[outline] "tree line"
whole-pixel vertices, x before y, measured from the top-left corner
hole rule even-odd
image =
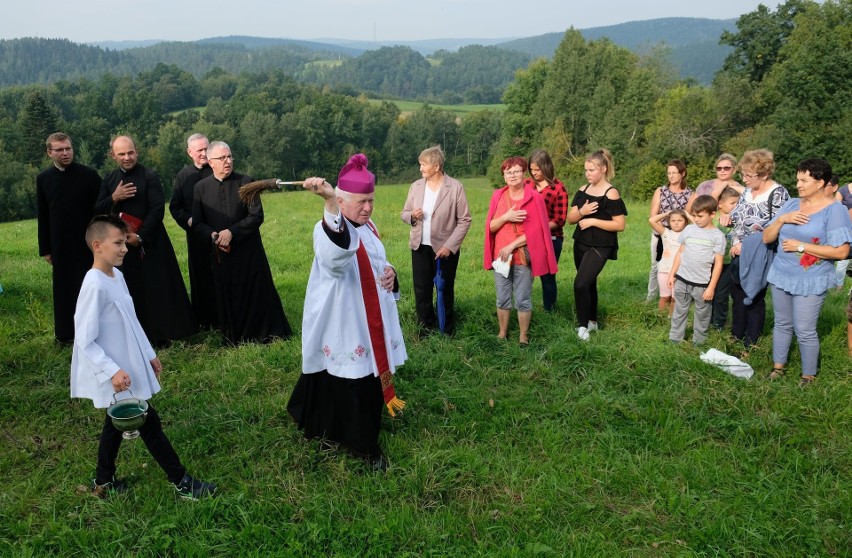
[[[808,156],[825,157],[847,181],[852,170],[852,144],[843,137],[852,122],[852,101],[848,93],[852,87],[852,1],[828,0],[821,4],[810,0],[788,0],[773,11],[763,5],[737,19],[735,31],[723,33],[719,41],[734,48],[709,87],[686,81],[674,80],[663,59],[654,53],[639,56],[606,40],[587,41],[576,31],[569,29],[551,61],[538,60],[519,73],[503,97],[507,107],[495,160],[506,155],[524,155],[536,146],[550,150],[562,175],[580,180],[583,155],[605,145],[615,154],[620,173],[616,180],[628,197],[645,198],[665,180],[665,162],[675,157],[688,162],[690,184],[710,176],[712,163],[722,151],[740,155],[746,150],[763,146],[775,152],[778,169],[775,177],[789,188],[795,187],[795,163]]]
[[[578,30],[568,30],[552,60],[537,59],[518,72],[502,96],[506,112],[483,111],[459,120],[448,112],[426,106],[405,117],[392,102],[370,103],[353,84],[342,79],[319,83],[300,83],[285,70],[233,73],[214,67],[200,78],[174,65],[161,64],[134,77],[104,74],[97,78],[0,88],[0,220],[20,219],[34,216],[34,175],[46,163],[43,141],[50,132],[62,129],[74,138],[78,160],[104,172],[111,167],[106,152],[111,135],[127,132],[136,138],[145,164],[158,169],[167,185],[186,160],[184,138],[195,130],[232,144],[239,171],[258,177],[332,176],[351,153],[363,150],[382,181],[407,181],[417,177],[416,156],[425,146],[440,143],[448,154],[447,171],[454,176],[487,175],[499,183],[499,162],[509,155],[527,155],[538,146],[550,151],[561,177],[570,185],[582,183],[582,162],[587,153],[606,146],[616,155],[616,183],[627,197],[644,199],[665,180],[666,161],[675,157],[687,161],[692,185],[709,176],[717,154],[765,146],[776,153],[778,181],[790,188],[795,185],[795,163],[806,156],[826,157],[846,180],[852,170],[852,148],[844,136],[852,121],[852,0],[788,0],[773,11],[763,6],[737,19],[736,31],[723,34],[720,41],[734,49],[709,87],[676,79],[662,52],[638,55],[605,39],[586,41]],[[383,49],[358,64],[390,65],[383,79],[391,87],[421,88],[417,73],[426,68],[409,50]],[[394,55],[407,56],[412,69],[394,63]],[[362,79],[376,79],[370,67],[364,66]]]

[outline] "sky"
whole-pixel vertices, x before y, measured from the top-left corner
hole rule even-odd
[[[242,35],[261,37],[303,39],[333,38],[355,40],[401,41],[446,38],[519,38],[564,31],[572,26],[582,29],[664,17],[694,17],[730,20],[755,9],[761,3],[756,0],[660,0],[649,2],[638,0],[610,0],[605,2],[565,0],[535,0],[531,2],[498,0],[431,0],[416,2],[409,0],[203,0],[191,2],[179,0],[146,0],[124,4],[113,0],[38,1],[13,0],[3,8],[0,39],[27,37],[65,38],[77,43],[150,39],[188,41],[217,36]],[[778,1],[763,1],[774,10]]]

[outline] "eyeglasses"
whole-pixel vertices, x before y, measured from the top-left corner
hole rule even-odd
[[[733,167],[731,166],[717,166],[716,165],[715,170],[719,172],[724,171],[728,171],[733,170]]]
[[[233,161],[234,159],[233,155],[222,155],[224,156],[216,157],[208,157],[208,160],[226,161],[227,160]]]
[[[60,148],[51,148],[52,153],[53,152],[60,152],[60,153],[73,151],[73,147],[62,147]]]
[[[525,172],[522,170],[507,170],[502,173],[505,175],[517,175],[522,174]]]
[[[741,172],[740,175],[743,179],[753,179],[758,177],[759,175],[758,174]]]

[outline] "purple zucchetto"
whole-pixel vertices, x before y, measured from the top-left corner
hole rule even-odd
[[[354,194],[366,194],[373,193],[375,188],[375,175],[367,169],[368,162],[367,157],[363,154],[359,153],[352,156],[346,164],[341,170],[338,176],[337,187],[343,191]]]

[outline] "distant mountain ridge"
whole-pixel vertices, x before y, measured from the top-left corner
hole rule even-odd
[[[295,75],[309,62],[357,57],[366,52],[393,45],[406,46],[426,57],[441,50],[452,52],[467,46],[476,44],[521,52],[531,57],[552,57],[564,36],[564,31],[519,39],[437,39],[413,41],[357,41],[333,39],[304,40],[242,36],[213,37],[191,42],[146,40],[142,41],[115,41],[79,44],[63,39],[43,39],[33,38],[0,40],[0,86],[42,83],[81,78],[94,78],[106,72],[122,75],[130,75],[151,69],[159,63],[174,64],[198,77],[218,66],[228,72],[265,71],[278,68]],[[693,18],[662,18],[580,30],[586,39],[591,40],[607,37],[615,43],[638,52],[648,51],[655,45],[663,43],[670,49],[670,60],[681,76],[708,84],[731,48],[717,44],[723,31],[735,29],[734,20],[717,20]]]
[[[719,20],[696,18],[661,18],[651,20],[637,21],[608,26],[579,30],[588,41],[607,38],[616,44],[637,52],[645,52],[662,43],[670,48],[670,60],[681,77],[692,78],[701,83],[709,83],[717,71],[721,68],[725,58],[731,52],[732,48],[718,43],[723,31],[736,31],[735,19]],[[527,53],[533,57],[551,58],[564,37],[564,32],[556,32],[499,43],[498,47]]]

